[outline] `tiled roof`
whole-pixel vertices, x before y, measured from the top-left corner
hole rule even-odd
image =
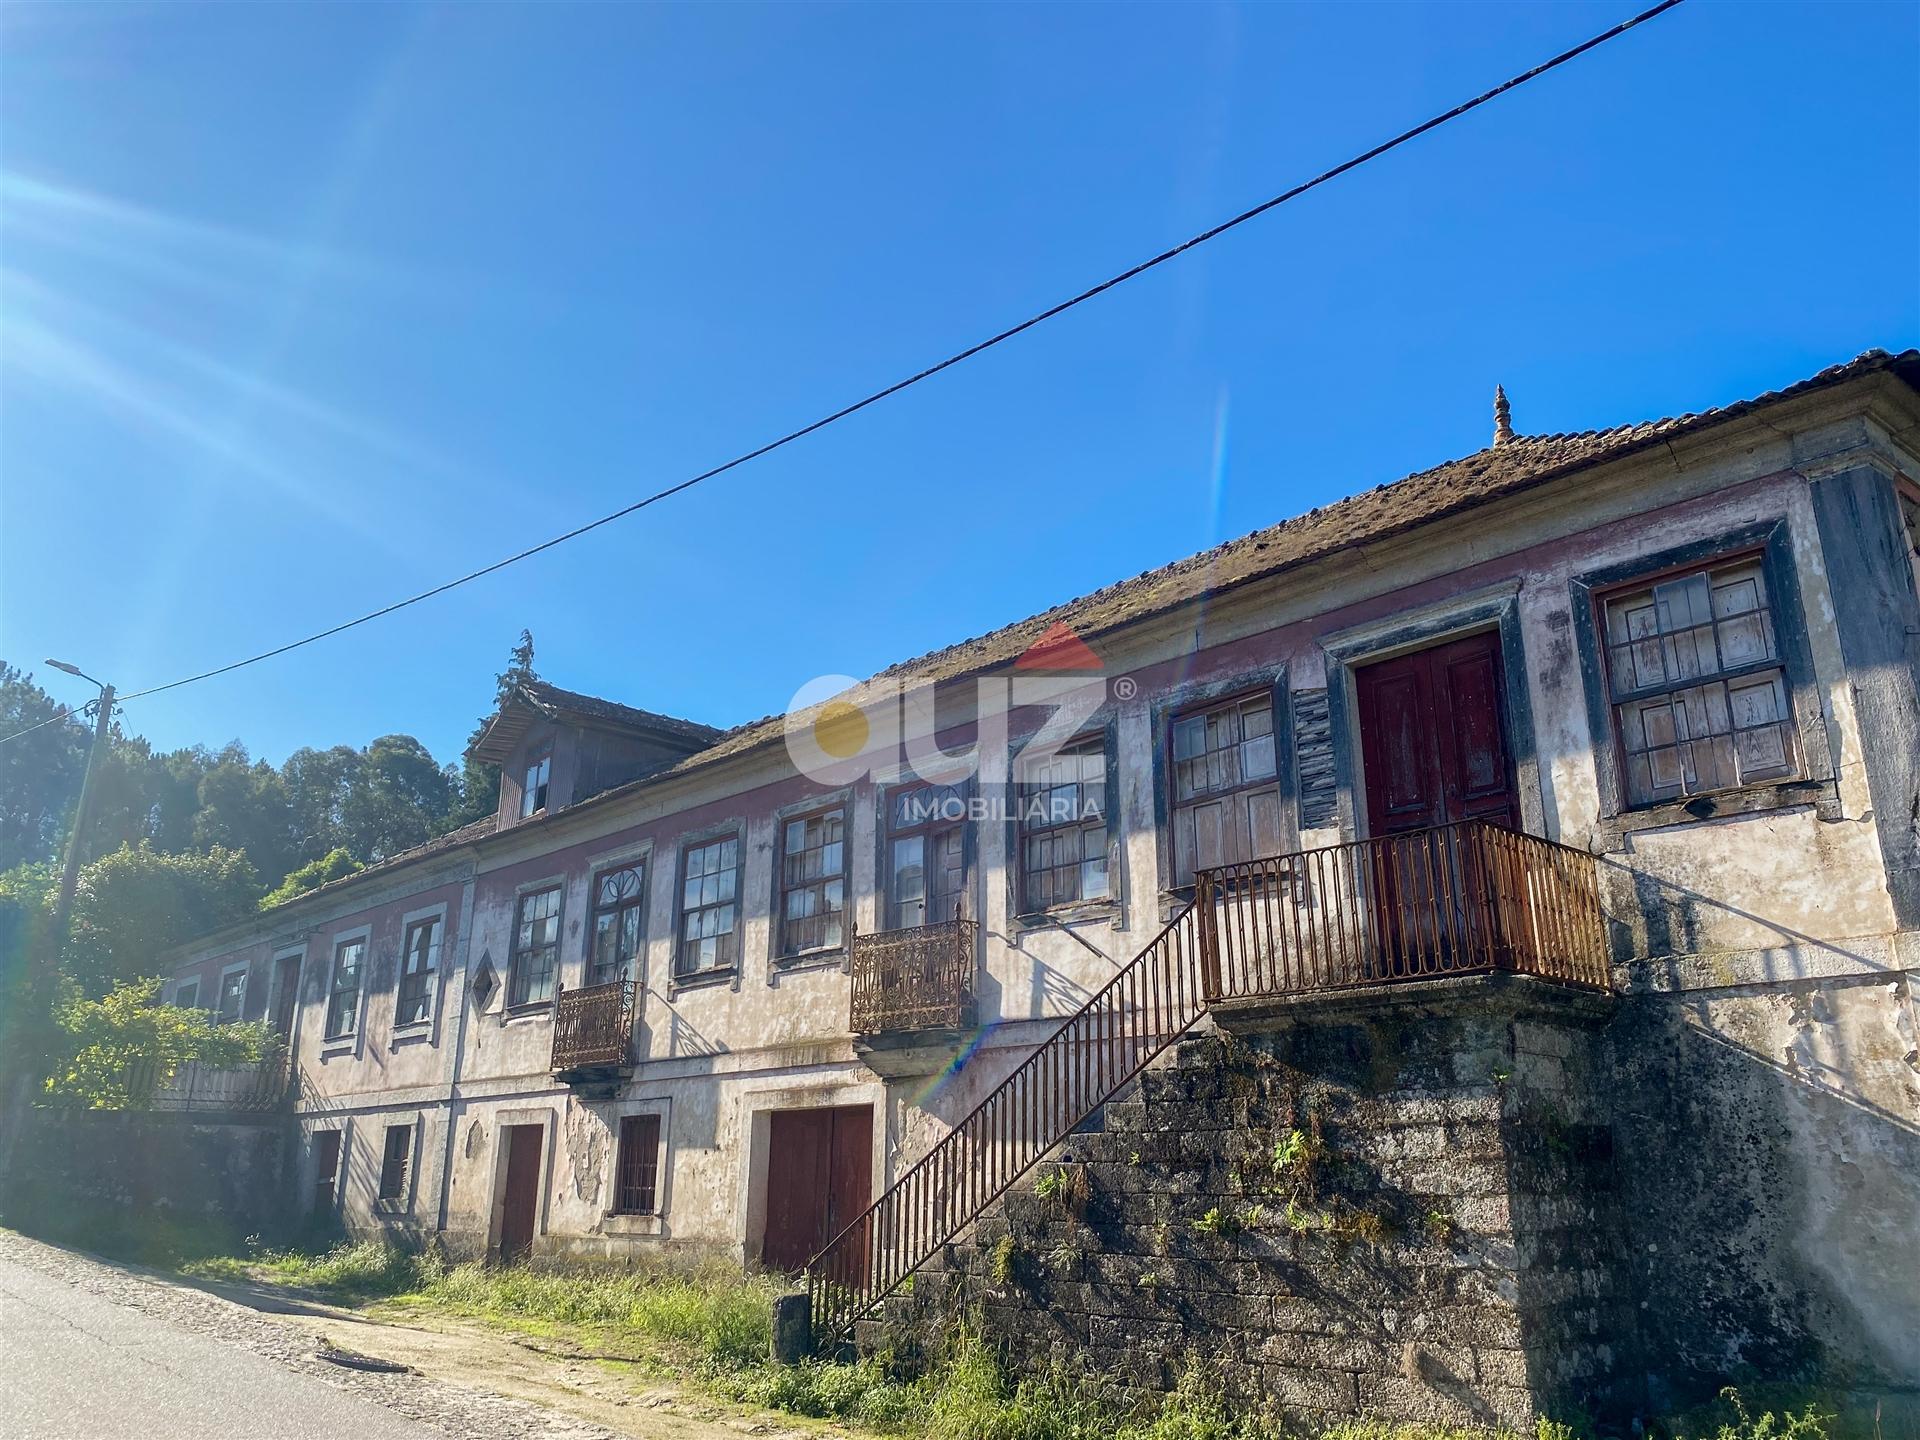
[[[1009,665],[1053,626],[1064,623],[1084,639],[1144,618],[1508,496],[1599,463],[1619,459],[1802,394],[1888,371],[1920,390],[1920,349],[1893,354],[1877,348],[1782,389],[1707,411],[1572,434],[1522,436],[1347,498],[1082,596],[1022,621],[891,666],[874,677],[910,688]],[[665,773],[684,770],[776,740],[784,733],[784,716],[770,716],[729,730],[714,746],[687,757]]]
[[[686,738],[712,740],[724,733],[722,729],[572,691],[534,679],[521,682],[517,690],[552,718],[576,718],[627,727],[668,731]]]
[[[1353,496],[1090,593],[1014,624],[891,666],[872,678],[910,687],[929,684],[1010,664],[1052,627],[1063,622],[1081,637],[1090,637],[1217,593],[1480,506],[1600,463],[1617,460],[1803,394],[1885,372],[1920,391],[1920,349],[1895,354],[1874,349],[1792,385],[1711,410],[1588,432],[1539,436],[1517,435],[1510,440]],[[705,744],[661,771],[581,802],[594,805],[652,783],[780,740],[785,717],[770,716],[724,731],[533,681],[520,686],[528,701],[551,715],[563,713],[613,724],[669,730]],[[379,872],[491,835],[496,821],[489,817],[325,887],[329,891]]]

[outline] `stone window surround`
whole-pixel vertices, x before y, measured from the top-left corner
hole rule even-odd
[[[569,877],[568,872],[562,871],[519,883],[514,890],[506,939],[506,964],[495,969],[501,998],[498,1021],[503,1025],[519,1021],[551,1017],[555,1002],[553,997],[514,1005],[511,1001],[522,902],[527,895],[557,888],[560,895],[556,915],[556,952],[554,977],[557,990],[564,962],[566,914],[566,893]]]
[[[671,1001],[684,991],[708,988],[725,988],[739,992],[746,951],[747,901],[746,883],[750,853],[750,827],[747,817],[735,815],[680,835],[675,839],[675,861],[671,874],[669,944],[666,969],[666,1000]],[[682,976],[678,969],[686,864],[689,850],[733,835],[739,839],[738,878],[735,889],[736,933],[739,937],[739,948],[732,966]]]
[[[298,994],[303,975],[307,944],[303,941],[296,943],[283,943],[273,946],[270,953],[269,991],[264,1016],[270,1025],[279,999],[281,967],[284,961],[295,960],[290,982],[294,990],[294,1000],[290,1012],[291,1020],[286,1042],[290,1050],[296,1044],[299,1037],[302,1006]]]
[[[1106,808],[1109,893],[1106,897],[1030,911],[1023,908],[1021,837],[1017,806],[1020,784],[1017,772],[1019,756],[1041,727],[1036,726],[1009,737],[1006,792],[1011,802],[1003,823],[1002,876],[1009,938],[1016,943],[1028,933],[1104,921],[1115,931],[1127,930],[1127,825],[1123,812],[1119,755],[1119,708],[1109,701],[1102,706],[1104,717],[1078,731],[1061,745],[1062,750],[1099,738],[1104,754],[1104,803]]]
[[[1530,677],[1519,611],[1520,580],[1515,578],[1324,635],[1318,638],[1325,655],[1330,724],[1333,736],[1339,824],[1342,838],[1366,838],[1364,758],[1361,751],[1356,671],[1368,664],[1481,632],[1497,631],[1501,650],[1503,698],[1506,703],[1506,738],[1514,769],[1521,828],[1527,833],[1550,839],[1532,712]]]
[[[364,1053],[364,1044],[367,1027],[367,1003],[370,975],[374,965],[371,923],[364,923],[332,933],[329,938],[326,987],[321,998],[321,1033],[319,1058],[323,1063],[338,1058],[360,1058]],[[328,1038],[326,1022],[333,992],[332,986],[341,948],[356,940],[364,942],[364,949],[357,984],[355,1027],[350,1035]]]
[[[223,966],[217,975],[214,996],[215,1008],[213,1012],[216,1023],[237,1023],[245,1021],[248,984],[250,977],[250,962],[244,960]],[[238,1013],[228,1022],[219,1015],[218,1007],[224,994],[228,977],[236,973],[242,976]]]
[[[173,980],[168,1003],[181,1008],[199,1008],[200,978],[197,974],[190,978]],[[183,1003],[180,998],[182,990],[191,990],[192,998],[191,1003]]]
[[[873,902],[871,930],[863,933],[884,933],[889,930],[892,899],[891,808],[897,795],[916,789],[935,788],[912,774],[900,779],[873,785],[873,811],[875,822],[872,851],[874,863],[873,878],[867,892]],[[965,907],[975,919],[980,918],[977,888],[979,849],[977,827],[964,820],[960,822],[962,860],[962,893],[969,903]],[[963,804],[970,804],[978,792],[978,775],[970,775],[950,786]],[[850,896],[850,906],[859,902],[857,893]]]
[[[419,1186],[419,1160],[424,1151],[425,1112],[394,1112],[367,1117],[369,1125],[378,1124],[380,1148],[374,1159],[374,1175],[372,1211],[375,1216],[385,1218],[403,1217],[412,1213]],[[383,1199],[379,1193],[384,1168],[386,1136],[390,1129],[401,1125],[410,1127],[405,1179],[401,1196]],[[343,1171],[345,1167],[346,1143],[343,1139]]]
[[[851,936],[854,930],[858,892],[855,864],[856,786],[849,785],[779,805],[770,814],[771,825],[766,984],[775,987],[781,975],[813,969],[838,969],[851,972]],[[783,897],[782,868],[784,853],[784,828],[787,821],[837,808],[843,810],[843,939],[841,945],[784,956],[780,952]],[[674,902],[676,956],[678,942],[680,889],[676,888]],[[744,890],[746,850],[743,842],[741,879]],[[739,922],[744,925],[744,907]]]
[[[1580,663],[1600,806],[1592,847],[1603,853],[1623,852],[1632,833],[1728,816],[1810,805],[1823,820],[1842,818],[1836,772],[1811,656],[1789,520],[1783,515],[1731,528],[1675,547],[1627,559],[1576,575],[1569,581],[1576,648]],[[1650,575],[1756,550],[1760,552],[1804,775],[1639,807],[1627,807],[1620,774],[1612,702],[1601,657],[1599,606],[1605,591]]]
[[[330,1201],[334,1214],[342,1211],[350,1167],[356,1117],[349,1115],[330,1116],[304,1126],[305,1150],[300,1159],[302,1195],[312,1197],[318,1182],[318,1135],[336,1131],[341,1137]]]
[[[1297,789],[1293,772],[1292,724],[1286,663],[1277,662],[1248,668],[1224,678],[1186,683],[1154,697],[1150,705],[1151,765],[1157,875],[1162,920],[1170,919],[1191,898],[1193,886],[1176,886],[1173,873],[1173,779],[1171,756],[1173,722],[1188,711],[1262,693],[1272,701],[1277,783],[1281,808],[1281,832],[1290,848],[1297,848],[1299,831]]]
[[[390,1039],[392,1044],[426,1043],[430,1046],[437,1042],[442,998],[447,988],[445,981],[448,961],[448,902],[443,902],[406,912],[399,921],[400,944],[396,965],[394,996],[395,1007]],[[434,968],[428,991],[427,1015],[424,1019],[403,1024],[398,1021],[399,992],[405,976],[407,935],[414,925],[429,920],[437,921],[437,933],[434,945]]]
[[[609,1163],[605,1169],[605,1191],[601,1205],[603,1230],[606,1234],[663,1237],[668,1233],[667,1219],[671,1202],[671,1098],[666,1096],[620,1100],[611,1106],[607,1115],[610,1143]],[[631,1214],[614,1211],[619,1180],[619,1144],[622,1119],[631,1116],[648,1114],[659,1116],[653,1211],[647,1214]]]

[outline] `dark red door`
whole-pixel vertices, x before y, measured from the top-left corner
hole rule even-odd
[[[767,1183],[767,1219],[761,1258],[768,1269],[796,1272],[871,1203],[872,1108],[863,1106],[773,1112],[770,1119]]]
[[[536,1124],[505,1127],[507,1150],[499,1253],[502,1263],[512,1263],[526,1259],[531,1254],[537,1226],[540,1173],[544,1127]]]
[[[1360,724],[1370,833],[1379,836],[1475,817],[1516,827],[1518,808],[1506,731],[1501,652],[1498,633],[1488,632],[1366,666],[1357,671]]]
[[[1490,960],[1485,868],[1467,834],[1430,828],[1475,818],[1517,828],[1518,804],[1506,731],[1501,650],[1497,633],[1484,633],[1382,661],[1356,672],[1369,830],[1369,882],[1376,943],[1363,976],[1374,979],[1439,974]]]

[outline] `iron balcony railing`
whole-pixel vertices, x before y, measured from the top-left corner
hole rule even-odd
[[[868,935],[855,933],[851,947],[852,992],[850,1026],[854,1035],[869,1036],[943,1028],[964,1029],[974,1025],[973,981],[976,959],[977,924],[957,917],[951,920]]]
[[[217,1067],[191,1061],[169,1066],[152,1059],[136,1060],[125,1068],[122,1077],[124,1102],[127,1108],[153,1111],[240,1114],[273,1112],[289,1104],[292,1086],[288,1053],[277,1042],[259,1062],[237,1066]]]
[[[556,1074],[580,1069],[621,1066],[630,1063],[636,1003],[636,986],[633,981],[619,980],[568,991],[561,987],[556,997],[551,1068]]]
[[[1201,871],[1195,882],[1208,1001],[1255,999],[1470,973],[1511,971],[1599,989],[1610,986],[1610,960],[1593,855],[1482,821],[1467,821]]]
[[[1009,1075],[808,1264],[814,1339],[823,1346],[839,1339],[1153,1059],[1192,1027],[1210,1004],[1504,969],[1597,989],[1610,988],[1607,941],[1593,857],[1567,847],[1474,821],[1203,871],[1196,878],[1195,899],[1125,968],[1041,1043]]]

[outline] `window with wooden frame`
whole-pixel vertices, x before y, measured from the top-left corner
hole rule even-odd
[[[597,985],[632,979],[637,975],[639,954],[644,940],[646,893],[644,867],[638,863],[597,873],[593,881],[588,984]]]
[[[737,966],[739,954],[738,894],[741,847],[737,833],[689,845],[683,850],[680,918],[674,973],[680,978],[731,970]]]
[[[1281,852],[1281,810],[1271,691],[1262,691],[1175,714],[1169,729],[1173,885],[1190,886],[1198,869],[1238,863]]]
[[[661,1118],[657,1113],[622,1116],[619,1128],[613,1213],[633,1215],[656,1214]]]
[[[523,775],[521,805],[521,818],[528,818],[546,809],[549,797],[552,754],[552,741],[548,740],[541,743],[529,752]]]
[[[1019,907],[1022,913],[1036,913],[1057,907],[1111,898],[1106,805],[1107,759],[1103,734],[1073,742],[1043,760],[1021,760],[1018,794],[1018,832],[1020,863]]]
[[[318,1131],[314,1133],[313,1142],[315,1167],[312,1207],[316,1214],[325,1214],[334,1207],[338,1191],[339,1165],[342,1148],[342,1132],[336,1129]]]
[[[347,1038],[355,1033],[358,1020],[361,979],[367,945],[365,936],[340,942],[336,947],[330,981],[324,1038],[330,1041]]]
[[[430,1016],[439,958],[441,922],[439,917],[433,916],[410,923],[405,930],[402,949],[402,960],[394,1022],[397,1027],[426,1023]]]
[[[214,1017],[216,1023],[225,1024],[238,1023],[243,1016],[248,971],[243,965],[223,972],[219,978]]]
[[[388,1204],[401,1203],[406,1199],[413,1144],[413,1127],[410,1123],[386,1126],[377,1199]]]
[[[915,928],[956,918],[965,890],[964,823],[968,814],[964,796],[957,786],[917,785],[890,792],[887,799],[887,831],[886,926],[890,929]]]
[[[845,877],[846,873],[845,808],[837,807],[786,819],[781,824],[778,956],[788,959],[838,949],[844,944]]]
[[[507,1003],[510,1008],[550,1001],[553,995],[561,929],[561,886],[555,885],[523,894],[519,900],[511,955]]]
[[[1799,778],[1802,773],[1791,698],[1761,556],[1749,553],[1635,582],[1599,595],[1608,689],[1627,807],[1639,807],[1760,783]]]
[[[189,981],[176,983],[172,1002],[176,1007],[190,1009],[197,1008],[198,1002],[199,983],[197,979]]]

